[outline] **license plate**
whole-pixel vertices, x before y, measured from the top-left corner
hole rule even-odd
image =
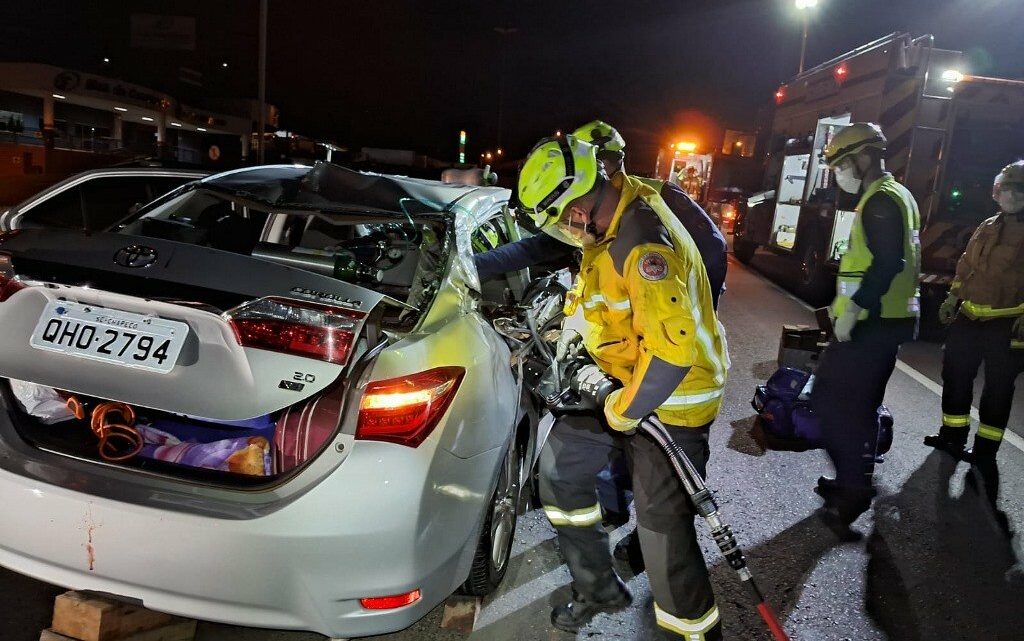
[[[29,342],[34,348],[161,373],[168,373],[173,369],[189,331],[186,323],[69,301],[49,301],[46,306]]]

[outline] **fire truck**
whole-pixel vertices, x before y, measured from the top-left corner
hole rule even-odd
[[[925,314],[938,303],[954,276],[956,263],[977,224],[997,212],[991,197],[993,177],[1007,164],[1024,157],[1024,81],[969,75],[963,52],[936,48],[934,36],[893,33],[803,72],[777,90],[765,165],[764,191],[749,198],[735,225],[734,252],[738,259],[748,263],[759,248],[786,258],[789,265],[778,274],[796,286],[801,294],[818,299],[831,296],[838,261],[847,248],[857,198],[839,190],[820,152],[843,125],[861,121],[879,123],[888,139],[886,168],[914,194],[922,215],[922,291]]]

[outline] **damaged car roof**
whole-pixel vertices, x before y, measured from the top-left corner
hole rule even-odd
[[[201,181],[202,186],[228,192],[273,205],[323,209],[357,209],[386,211],[410,215],[446,211],[466,195],[480,190],[508,192],[499,188],[446,184],[435,181],[354,171],[326,162],[319,162],[313,167],[294,165],[272,165],[240,169],[212,176]]]

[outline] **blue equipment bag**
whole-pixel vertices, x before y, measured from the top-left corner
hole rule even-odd
[[[810,372],[790,367],[780,367],[764,384],[757,387],[751,403],[758,415],[761,428],[768,444],[774,449],[801,451],[822,448],[823,444],[820,421],[811,408],[809,399],[814,377]],[[893,418],[887,407],[881,405],[878,409],[878,436],[876,451],[876,461],[880,463],[884,460],[882,455],[890,450],[893,439]]]

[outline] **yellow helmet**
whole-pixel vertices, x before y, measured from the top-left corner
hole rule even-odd
[[[538,228],[542,229],[556,224],[562,216],[563,211],[568,203],[589,193],[597,182],[599,167],[596,155],[598,148],[567,134],[564,138],[551,138],[542,140],[528,155],[519,176],[518,187],[519,200]]]
[[[1024,159],[1010,164],[1003,168],[995,178],[993,186],[993,198],[998,200],[999,192],[1004,186],[1015,185],[1018,190],[1024,190]]]
[[[571,134],[579,140],[595,145],[601,151],[619,152],[624,153],[626,144],[623,138],[615,128],[608,124],[600,120],[594,120],[578,128]]]
[[[879,126],[873,123],[866,123],[860,122],[848,125],[835,134],[823,151],[824,159],[830,167],[834,167],[845,158],[859,153],[870,147],[884,151],[887,144],[887,140]]]

